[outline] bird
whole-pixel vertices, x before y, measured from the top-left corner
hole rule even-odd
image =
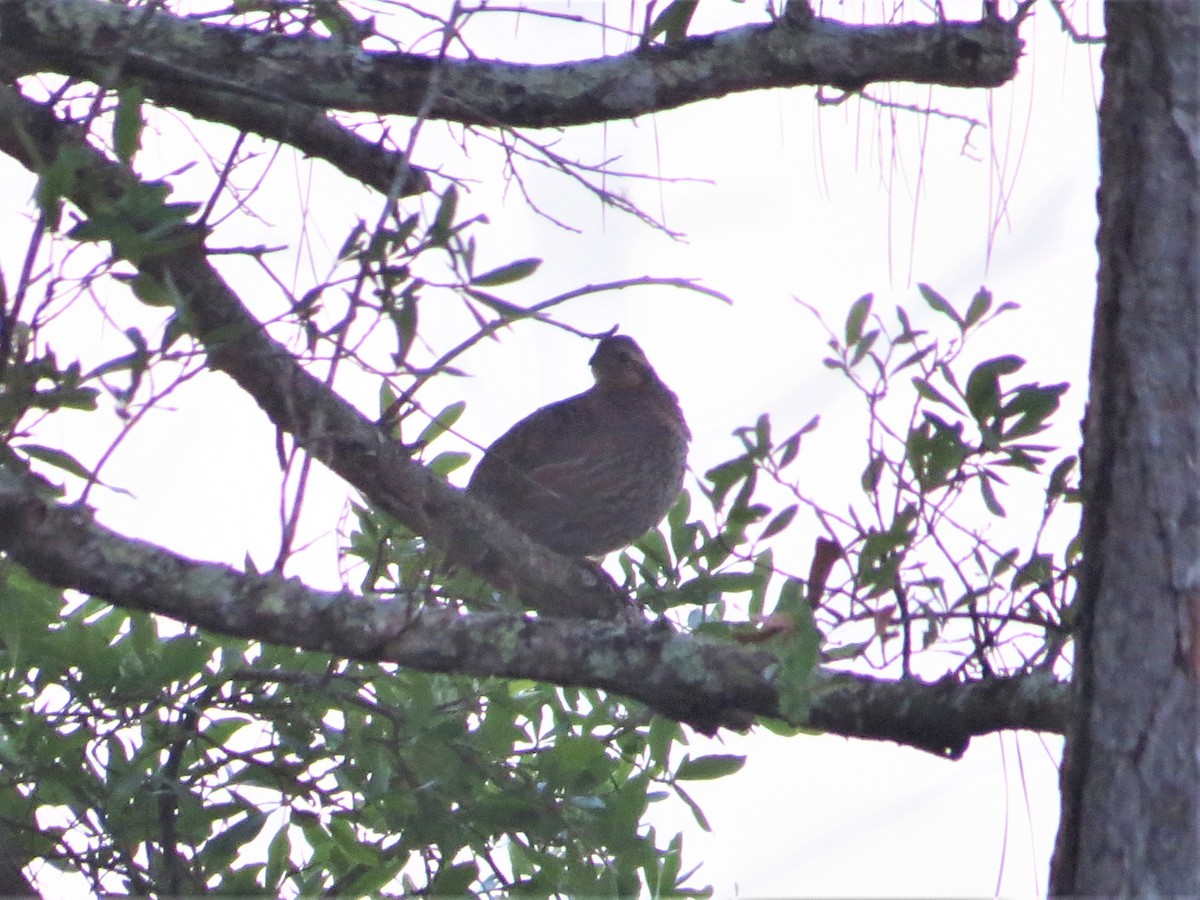
[[[503,518],[537,542],[568,557],[598,559],[631,543],[660,522],[679,496],[684,478],[690,433],[676,396],[660,379],[637,343],[630,337],[611,333],[601,338],[589,361],[595,384],[585,392],[542,407],[520,421],[488,447],[468,483],[467,492],[486,502]]]

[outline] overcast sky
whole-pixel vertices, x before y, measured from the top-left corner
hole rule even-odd
[[[471,177],[463,206],[487,213],[492,224],[478,229],[480,270],[528,255],[547,259],[537,275],[504,296],[529,303],[586,283],[645,275],[694,277],[732,297],[734,306],[677,290],[653,288],[577,301],[559,315],[585,331],[618,325],[640,342],[663,378],[678,392],[695,437],[690,463],[697,474],[737,452],[731,430],[769,411],[782,434],[819,414],[823,427],[805,445],[799,480],[833,506],[851,503],[864,459],[853,454],[862,436],[849,393],[819,364],[824,339],[795,298],[817,306],[831,323],[840,323],[853,299],[874,291],[883,307],[913,298],[919,280],[961,304],[982,284],[1020,305],[976,350],[980,358],[1008,351],[1027,357],[1030,378],[1074,383],[1056,439],[1067,449],[1077,446],[1094,295],[1097,51],[1066,44],[1048,6],[1040,7],[1021,33],[1028,43],[1017,82],[993,92],[873,86],[874,96],[971,115],[986,127],[851,102],[818,109],[813,89],[758,92],[568,135],[560,147],[593,160],[620,155],[620,169],[697,180],[621,185],[631,198],[687,237],[674,241],[594,202],[562,180],[530,174],[539,203],[584,232],[574,235],[531,213],[516,189],[496,179],[497,157],[477,144],[465,161],[438,124],[427,125],[416,162]],[[1027,894],[1043,890],[1057,815],[1057,740],[1013,735],[977,740],[961,763],[944,762],[912,750],[827,737],[777,738],[760,732],[728,739],[722,750],[751,757],[743,773],[694,789],[716,832],[704,836],[679,806],[654,811],[660,832],[685,829],[685,862],[702,862],[719,895],[832,895]],[[218,375],[205,375],[184,386],[169,403],[180,412],[151,415],[105,470],[104,479],[136,493],[93,497],[105,524],[198,558],[271,566],[278,544],[278,500],[274,434],[256,408]],[[567,334],[527,324],[466,358],[471,377],[443,386],[444,397],[468,399],[460,430],[483,446],[531,409],[587,387],[590,344]],[[302,293],[356,217],[376,218],[379,199],[350,189],[324,167],[284,153],[253,204],[263,218],[219,231],[217,244],[288,244],[304,252],[277,267]],[[601,53],[597,33],[526,18],[469,34],[481,56],[573,59]],[[334,534],[345,507],[346,487],[322,472],[311,487],[301,536],[314,545],[290,570],[318,587],[339,583]],[[142,172],[159,176],[180,163],[169,151],[186,131],[173,118],[148,137]],[[691,31],[706,32],[755,14],[748,4],[705,0]],[[246,263],[221,263],[245,295],[279,309],[278,292]],[[82,315],[76,334],[85,353],[120,339],[96,309]],[[197,171],[174,178],[177,199],[203,200],[213,173]],[[0,181],[0,203],[27,211],[31,181]],[[231,135],[202,126],[190,130],[222,155]],[[0,262],[12,284],[24,246],[0,249]],[[80,421],[54,417],[44,437],[65,439]],[[349,383],[364,411],[373,412],[374,386]],[[810,547],[816,524],[800,522],[795,547]],[[442,325],[429,313],[421,324],[436,344]],[[968,2],[948,13],[970,19],[978,6]],[[112,430],[94,435],[92,463]],[[599,2],[567,5],[598,16]],[[127,315],[133,300],[107,298]],[[157,312],[138,312],[152,331]],[[785,567],[807,570],[802,553]]]

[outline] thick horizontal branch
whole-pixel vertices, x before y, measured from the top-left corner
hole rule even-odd
[[[546,65],[528,65],[477,59],[441,59],[399,52],[366,51],[343,41],[308,35],[276,34],[204,23],[138,7],[87,0],[0,0],[0,47],[22,52],[37,68],[91,81],[136,80],[151,92],[156,84],[173,85],[163,99],[184,109],[200,95],[300,101],[322,110],[365,111],[443,119],[486,126],[557,127],[631,118],[737,92],[776,87],[828,85],[854,91],[872,83],[897,81],[968,87],[997,87],[1014,77],[1022,46],[1014,24],[990,16],[979,22],[941,22],[933,24],[851,25],[816,17],[800,23],[786,19],[641,48],[611,57]]]
[[[528,606],[550,615],[611,617],[623,613],[625,600],[594,566],[565,558],[531,541],[486,506],[411,459],[401,446],[332,389],[308,373],[286,349],[267,334],[207,260],[198,230],[182,226],[176,234],[163,234],[152,218],[140,223],[131,213],[123,223],[137,231],[152,233],[164,252],[140,263],[141,271],[163,281],[179,298],[181,315],[208,351],[212,367],[229,375],[257,402],[277,428],[293,436],[302,447],[362,493],[375,505],[503,590],[517,589]],[[80,129],[58,119],[50,109],[0,84],[0,149],[33,171],[57,158],[62,148],[71,147],[81,161],[70,197],[86,214],[107,213],[139,185],[135,175],[88,145]]]
[[[568,686],[600,688],[642,702],[662,714],[710,733],[725,725],[745,727],[754,716],[779,717],[778,695],[770,679],[778,664],[770,652],[678,633],[666,623],[606,623],[573,619],[539,619],[500,613],[463,615],[449,609],[309,589],[296,579],[242,574],[224,565],[191,561],[152,545],[117,535],[95,523],[89,509],[61,506],[25,478],[0,467],[0,548],[37,578],[56,587],[77,589],[126,608],[162,614],[212,631],[370,661],[393,662],[416,670],[531,679]],[[974,682],[892,682],[844,673],[818,672],[809,719],[792,723],[850,737],[893,741],[954,759],[962,755],[972,736],[1000,730],[1029,729],[1061,733],[1066,719],[1068,687],[1046,675],[1025,675]]]

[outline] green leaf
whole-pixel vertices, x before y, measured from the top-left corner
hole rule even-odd
[[[928,355],[936,350],[935,345],[930,345],[915,351],[891,369],[891,374],[895,374],[918,363]],[[899,343],[899,341],[894,341],[894,343]]]
[[[786,467],[798,457],[801,441],[804,435],[813,431],[819,426],[819,416],[813,416],[803,427],[777,446],[774,451],[779,453],[779,459],[778,464],[779,468]]]
[[[656,897],[671,893],[674,888],[686,881],[688,876],[679,877],[682,854],[682,834],[678,832],[668,845],[667,849],[660,859],[655,879],[646,879],[652,888],[652,895]]]
[[[427,465],[429,469],[444,478],[470,461],[470,454],[462,451],[446,451],[435,456]]]
[[[860,657],[874,642],[873,640],[866,640],[859,642],[854,642],[827,649],[822,654],[822,658],[827,662],[843,661]]]
[[[429,230],[429,242],[435,246],[445,246],[449,239],[453,223],[456,215],[458,202],[458,192],[456,186],[450,185],[442,196],[439,206]]]
[[[874,493],[877,489],[882,472],[886,463],[886,459],[882,456],[878,455],[874,455],[868,464],[861,477],[861,482],[864,492],[869,493]]]
[[[278,892],[284,878],[290,867],[290,861],[291,843],[289,829],[285,827],[278,830],[269,842],[265,872],[265,883],[268,889]]]
[[[914,377],[912,382],[918,394],[925,399],[942,404],[961,414],[961,410],[956,404],[935,388],[925,378],[919,377]]]
[[[124,332],[134,347],[134,352],[102,363],[90,371],[83,380],[88,380],[116,372],[128,370],[132,373],[132,383],[136,387],[145,371],[148,363],[149,355],[148,344],[138,328],[129,328]]]
[[[179,314],[173,314],[167,321],[164,326],[162,342],[159,352],[165,353],[182,337],[188,333],[187,326]]]
[[[745,756],[722,754],[715,754],[693,759],[685,757],[676,770],[675,775],[676,779],[697,781],[718,779],[735,773],[743,767],[746,760]]]
[[[226,870],[244,846],[256,838],[268,821],[268,814],[253,810],[246,818],[220,831],[210,840],[205,843],[202,857],[205,870],[212,874],[217,874]]]
[[[671,549],[677,559],[681,559],[689,556],[695,548],[698,528],[688,522],[691,506],[690,494],[686,491],[681,491],[680,496],[668,514],[667,518],[668,532],[670,536]]]
[[[1004,440],[1020,439],[1041,432],[1047,427],[1047,420],[1059,408],[1061,396],[1070,388],[1068,382],[1049,386],[1037,385],[1027,385],[1017,389],[1009,402],[1005,404],[1001,411],[1004,418],[1009,419],[1019,415],[1017,421],[1005,428],[1002,435]]]
[[[417,333],[418,317],[418,308],[416,290],[406,290],[400,300],[399,306],[389,305],[386,310],[396,330],[397,342],[397,350],[393,359],[398,367],[407,357]]]
[[[1069,490],[1068,479],[1076,465],[1078,459],[1074,456],[1069,456],[1056,465],[1048,481],[1046,492],[1048,501],[1052,498],[1066,494]]]
[[[470,893],[469,889],[479,876],[478,865],[475,861],[469,860],[462,863],[442,867],[425,892],[434,897],[466,896]],[[374,889],[368,888],[364,891],[364,884],[355,883],[352,895],[372,894],[385,885],[385,883],[375,885]]]
[[[338,850],[345,854],[347,858],[357,864],[368,866],[373,866],[379,863],[378,853],[372,845],[359,841],[353,818],[347,815],[337,815],[330,820],[330,833]]]
[[[917,477],[923,492],[927,493],[945,484],[957,473],[972,452],[962,439],[964,428],[962,422],[951,425],[933,414],[926,412],[922,423],[911,430],[906,441],[906,460]]]
[[[140,146],[140,140],[144,124],[141,108],[145,98],[141,87],[135,84],[123,86],[118,92],[118,103],[114,117],[113,142],[117,157],[126,164],[131,164]]]
[[[797,622],[798,632],[779,653],[780,664],[775,682],[779,695],[780,712],[786,720],[796,723],[807,721],[812,700],[811,688],[812,674],[818,663],[821,640],[806,602],[789,610]]]
[[[651,528],[632,545],[643,554],[644,558],[643,572],[660,573],[671,566],[671,557],[663,534],[657,529]]]
[[[811,705],[811,688],[812,674],[818,663],[822,638],[813,618],[813,611],[804,594],[803,583],[790,577],[782,585],[775,611],[790,616],[795,625],[795,632],[775,651],[780,662],[775,674],[774,683],[779,695],[779,706],[782,717],[792,723],[806,723]]]
[[[76,186],[78,173],[86,167],[89,160],[85,152],[80,148],[68,145],[60,147],[53,162],[41,172],[34,194],[35,201],[44,218],[46,227],[56,232],[60,226],[63,200],[71,194]]]
[[[998,517],[1005,517],[1006,513],[1005,509],[998,501],[991,483],[991,478],[984,475],[979,478],[979,482],[981,494],[986,507],[992,514]]]
[[[490,287],[512,283],[528,277],[537,271],[542,262],[539,258],[527,258],[518,260],[497,268],[471,279],[471,284],[475,286]]]
[[[1014,373],[1024,365],[1024,360],[1014,355],[1009,355],[985,361],[974,368],[968,377],[965,393],[965,397],[968,408],[978,424],[985,424],[1000,412],[1000,392],[999,381],[1000,377]]]
[[[380,381],[379,396],[379,414],[380,418],[390,415],[394,416],[396,411],[393,408],[398,398],[396,393],[392,386],[387,380]]]
[[[673,0],[670,4],[658,15],[642,37],[641,42],[643,46],[653,42],[659,35],[663,35],[667,44],[676,43],[685,39],[688,26],[700,0]]]
[[[918,284],[919,291],[926,303],[934,310],[949,318],[962,328],[964,324],[962,319],[949,302],[929,285],[922,283]]]
[[[493,309],[507,319],[520,319],[530,315],[530,311],[526,309],[487,292],[478,290],[472,287],[464,289],[466,294]]]
[[[783,737],[793,737],[802,733],[811,733],[811,729],[801,726],[794,725],[777,718],[760,717],[757,721],[757,723],[773,734]]]
[[[677,783],[672,783],[677,796],[689,807],[697,824],[703,831],[708,832],[712,831],[711,827],[701,808],[687,792]]]
[[[746,573],[725,572],[707,576],[702,576],[696,579],[692,583],[698,585],[703,585],[709,590],[718,593],[739,593],[753,591],[757,582],[756,576],[752,573]]]
[[[349,232],[338,252],[337,260],[344,261],[349,259],[361,250],[361,240],[366,230],[365,222],[360,218]]]
[[[850,367],[856,366],[869,354],[880,334],[879,330],[873,330],[863,336],[857,344],[849,362]]]
[[[33,405],[38,408],[51,411],[64,408],[92,411],[97,407],[96,399],[99,394],[98,390],[94,388],[78,387],[74,388],[62,387],[35,395]]]
[[[755,441],[753,449],[755,457],[759,459],[764,458],[771,448],[771,424],[769,415],[764,413],[756,421],[754,431],[755,437]]]
[[[721,464],[707,471],[704,476],[713,486],[710,494],[714,508],[720,510],[728,493],[735,485],[744,480],[750,478],[754,471],[753,459],[748,455],[744,455]]]
[[[855,344],[862,338],[864,325],[870,313],[873,300],[873,294],[866,294],[853,303],[847,315],[844,331],[846,344],[849,346]]]
[[[900,344],[912,343],[917,337],[927,332],[913,330],[910,319],[906,311],[902,307],[897,307],[895,311],[899,323],[901,328],[901,333],[896,338],[895,343]]]
[[[772,537],[786,529],[795,517],[798,510],[798,506],[794,504],[784,509],[773,517],[764,529],[760,537],[763,540]]]
[[[417,443],[422,446],[428,445],[453,427],[463,413],[466,405],[464,401],[455,401],[441,410],[422,431],[417,439]]]
[[[1044,586],[1052,580],[1053,572],[1053,558],[1048,554],[1034,554],[1029,561],[1016,570],[1012,583],[1012,589],[1015,591],[1025,586],[1030,585]]]
[[[978,323],[986,314],[991,307],[993,298],[991,292],[982,286],[971,300],[965,318],[965,325],[969,327]]]
[[[15,448],[22,451],[30,457],[46,463],[69,473],[86,481],[92,479],[92,473],[68,453],[59,449],[39,445],[25,444]]]
[[[1019,550],[1014,548],[997,559],[993,564],[990,571],[990,578],[995,579],[1013,566],[1019,555]]]

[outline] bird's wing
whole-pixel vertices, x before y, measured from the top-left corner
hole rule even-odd
[[[584,394],[551,404],[536,411],[516,424],[490,447],[471,480],[478,487],[493,487],[497,480],[518,480],[527,484],[537,484],[557,493],[573,493],[587,481],[595,459],[617,449],[622,438],[616,429],[605,427],[589,396]],[[513,484],[513,489],[520,490],[520,484]]]

